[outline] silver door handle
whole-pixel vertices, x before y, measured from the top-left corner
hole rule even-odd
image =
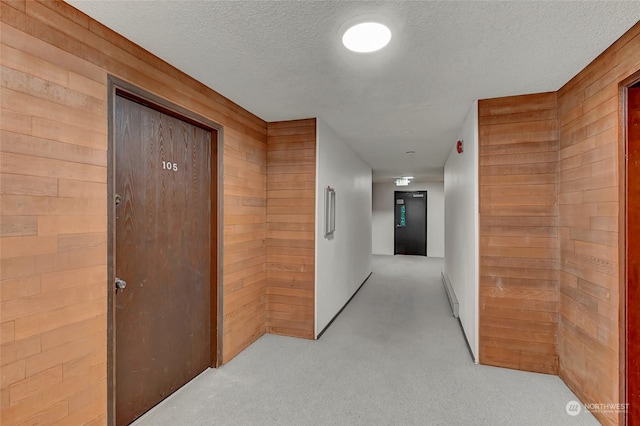
[[[117,293],[117,290],[124,290],[127,284],[126,281],[116,277],[115,279],[115,283],[116,291]]]

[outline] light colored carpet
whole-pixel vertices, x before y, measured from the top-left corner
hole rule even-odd
[[[374,256],[374,272],[362,289],[321,338],[317,341],[265,335],[230,362],[218,369],[209,369],[138,420],[135,426],[218,425],[543,425],[597,425],[595,418],[583,409],[577,417],[566,414],[566,403],[577,398],[558,377],[473,364],[457,321],[452,317],[441,281],[442,259],[407,256]]]

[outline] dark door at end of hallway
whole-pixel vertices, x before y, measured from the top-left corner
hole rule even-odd
[[[427,228],[426,224],[427,212],[427,191],[395,191],[394,196],[395,239],[394,246],[394,254],[426,256],[426,236]]]

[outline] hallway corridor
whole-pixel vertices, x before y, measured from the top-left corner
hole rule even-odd
[[[598,425],[597,420],[583,409],[576,417],[568,415],[565,408],[568,402],[577,398],[558,377],[477,365],[472,362],[457,320],[451,314],[440,277],[443,259],[406,256],[374,256],[372,275],[356,296],[318,341],[265,335],[229,363],[216,370],[209,369],[138,420],[135,426],[218,425],[551,425]]]

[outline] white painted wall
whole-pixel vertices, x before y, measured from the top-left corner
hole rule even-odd
[[[372,271],[371,243],[372,189],[372,175],[371,168],[321,120],[317,120],[316,219],[316,275],[315,336],[319,334],[352,296]],[[325,195],[324,189],[328,186],[334,187],[336,192],[335,233],[330,239],[324,237],[325,211]]]
[[[478,102],[474,101],[458,136],[464,143],[464,153],[458,154],[454,145],[445,165],[444,171],[445,225],[445,274],[450,281],[459,303],[459,317],[475,359],[478,360],[478,333],[479,281],[479,212],[478,189]]]
[[[394,191],[427,191],[427,257],[444,257],[445,253],[444,246],[444,182],[412,183],[408,186],[398,187],[391,183],[373,183],[372,242],[372,254],[389,255],[394,255]]]

